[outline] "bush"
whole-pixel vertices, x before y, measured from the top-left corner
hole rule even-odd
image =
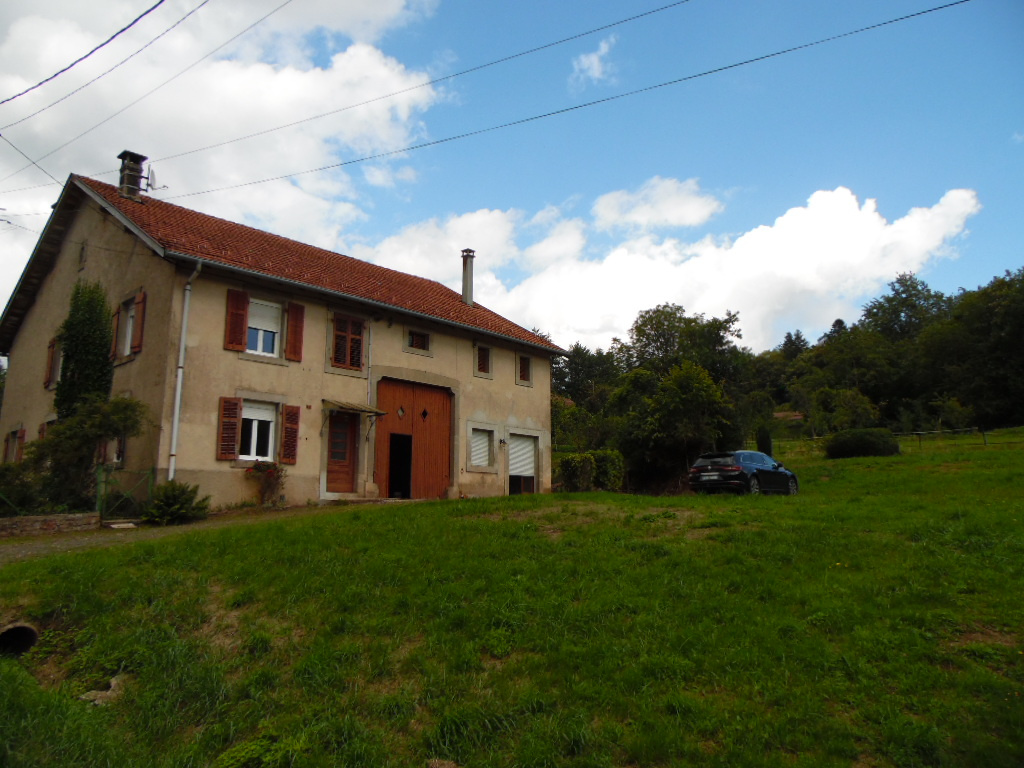
[[[6,463],[0,465],[0,517],[5,517],[32,514],[44,511],[46,504],[45,495],[39,477],[25,463]]]
[[[890,430],[882,428],[844,430],[833,435],[825,443],[825,453],[827,458],[831,459],[874,456],[888,456],[900,454],[900,445]]]
[[[560,472],[564,490],[572,492],[593,490],[595,463],[593,455],[588,453],[573,453],[563,457],[560,464]]]
[[[154,490],[152,499],[142,512],[142,519],[146,522],[162,525],[179,524],[206,518],[209,512],[210,496],[198,497],[199,487],[173,480],[157,486]]]
[[[625,461],[623,455],[618,450],[596,450],[589,453],[594,462],[593,484],[595,488],[612,491],[618,491],[622,489],[625,478]]]

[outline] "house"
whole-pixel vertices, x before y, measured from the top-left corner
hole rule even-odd
[[[195,483],[219,505],[253,498],[255,489],[243,471],[257,460],[275,460],[287,466],[286,501],[485,496],[550,491],[550,382],[552,357],[564,352],[546,339],[473,302],[473,250],[463,250],[463,294],[439,284],[197,212],[141,194],[144,156],[124,151],[118,187],[75,175],[70,176],[0,321],[0,352],[10,360],[0,426],[5,436],[5,460],[17,460],[27,441],[38,438],[55,419],[52,394],[60,375],[61,352],[56,337],[76,281],[100,282],[112,307],[114,395],[127,394],[147,403],[155,427],[112,448],[107,458],[124,472]]]

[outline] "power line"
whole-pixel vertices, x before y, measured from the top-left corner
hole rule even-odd
[[[185,74],[200,63],[248,32],[268,18],[290,4],[294,0],[285,0],[281,4],[224,42],[177,73],[129,103],[114,113],[76,136],[36,159],[41,160],[50,156],[85,136],[126,111],[168,84]],[[30,165],[23,167],[1,179],[0,182],[5,181],[30,167]]]
[[[135,25],[143,18],[152,12],[166,1],[164,0],[159,0],[154,5],[137,17],[131,23],[119,30],[106,40],[87,53],[52,75],[19,93],[0,101],[0,105],[5,104],[30,92],[53,80],[60,75],[68,71],[79,63],[83,61],[111,42],[117,37]]]
[[[55,184],[62,184],[59,181],[35,161],[33,160],[4,136],[0,133],[0,138],[23,157],[30,161],[30,165],[25,167],[36,167],[52,180]]]
[[[201,152],[257,137],[350,110],[453,79],[526,56],[619,26],[690,2],[690,0],[678,0],[678,1],[617,21],[549,43],[545,44],[460,71],[357,103],[235,138],[202,147],[155,159],[153,162],[161,162]]]
[[[287,174],[206,190],[170,196],[164,199],[175,199],[223,191],[277,181],[375,160],[456,141],[592,107],[705,77],[825,44],[881,28],[967,3],[973,0],[955,0],[946,4],[799,45],[657,84],[553,111],[398,149]]]
[[[173,24],[133,53],[99,75],[46,106],[30,114],[4,126],[0,130],[5,130],[20,124],[46,111],[81,91],[117,69],[158,41],[211,1],[212,0],[203,0],[202,2]]]

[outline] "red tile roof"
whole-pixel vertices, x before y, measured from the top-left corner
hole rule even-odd
[[[100,196],[167,251],[335,292],[344,296],[385,305],[520,341],[559,353],[564,352],[551,342],[476,303],[471,307],[464,303],[460,294],[435,281],[403,273],[148,197],[136,201],[122,197],[115,186],[80,176],[72,176],[74,180]]]

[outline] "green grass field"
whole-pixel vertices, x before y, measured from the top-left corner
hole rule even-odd
[[[0,614],[30,620],[44,630],[36,647],[18,659],[0,659],[0,766],[270,767],[275,766],[427,766],[598,766],[1022,766],[1024,755],[1024,449],[1008,445],[926,444],[897,458],[832,461],[797,453],[781,456],[802,478],[797,497],[643,497],[591,494],[358,507],[309,518],[188,534],[164,540],[16,563],[0,570]],[[105,708],[84,703],[77,696],[104,688],[121,673],[124,694]]]

